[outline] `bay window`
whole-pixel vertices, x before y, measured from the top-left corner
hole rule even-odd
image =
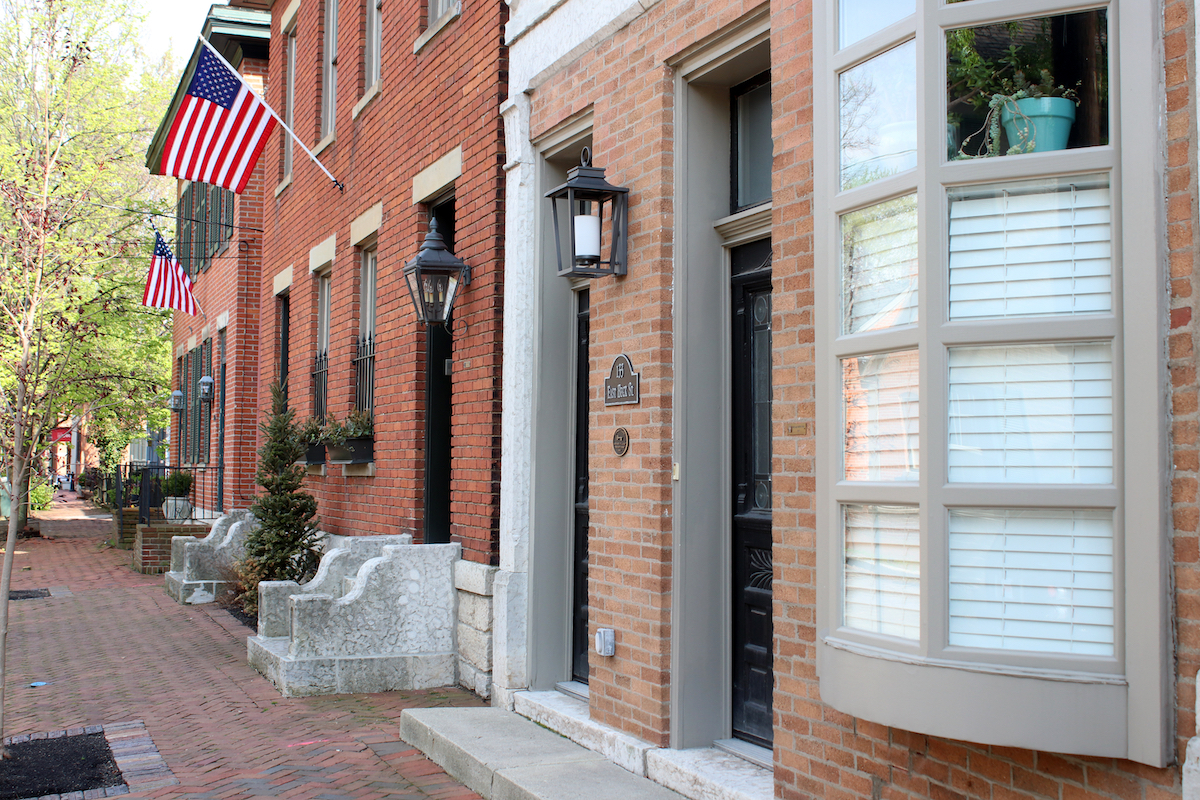
[[[842,0],[814,6],[814,140],[816,309],[817,402],[818,666],[822,699],[841,712],[899,728],[974,742],[1132,759],[1161,767],[1173,757],[1168,618],[1165,369],[1161,336],[1165,279],[1161,146],[1155,147],[1162,66],[1152,48],[1158,20],[1152,3],[989,0]]]

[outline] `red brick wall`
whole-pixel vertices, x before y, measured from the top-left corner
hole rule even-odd
[[[169,571],[170,565],[172,538],[177,535],[190,535],[201,539],[209,534],[208,526],[201,524],[165,524],[145,525],[137,524],[132,559],[132,567],[135,571],[145,574],[160,574]]]
[[[201,346],[206,338],[212,338],[212,376],[215,382],[215,399],[209,408],[211,416],[207,477],[197,479],[197,490],[204,493],[192,501],[206,509],[216,509],[216,483],[213,471],[220,461],[220,365],[218,317],[227,312],[226,345],[226,378],[223,506],[222,510],[246,509],[253,499],[258,421],[259,304],[257,295],[261,280],[263,167],[260,161],[244,191],[235,201],[233,234],[226,249],[212,258],[210,266],[193,280],[193,294],[202,313],[192,316],[175,311],[173,325],[173,351],[186,350],[190,336]],[[171,464],[181,464],[180,427],[181,414],[173,414]],[[267,68],[266,60],[245,59],[240,68],[243,74],[265,80]],[[181,389],[178,359],[174,360],[172,388]],[[176,250],[184,249],[177,243]]]
[[[355,0],[341,0],[339,27],[339,78],[335,142],[318,157],[346,187],[342,194],[297,147],[291,185],[274,195],[276,181],[282,177],[282,140],[266,149],[262,164],[269,181],[264,222],[264,266],[257,298],[261,309],[260,408],[268,407],[267,384],[277,377],[273,277],[290,265],[295,269],[291,290],[290,399],[301,420],[313,412],[311,375],[316,349],[316,280],[308,274],[309,250],[336,233],[328,382],[328,410],[341,420],[353,409],[355,339],[359,331],[358,300],[361,251],[349,245],[351,221],[378,202],[384,203],[378,250],[375,398],[375,476],[343,478],[340,466],[308,479],[307,487],[318,499],[322,529],[341,535],[423,532],[424,328],[417,324],[402,274],[403,265],[416,254],[425,232],[427,209],[412,204],[412,177],[458,145],[463,149],[463,173],[456,183],[456,254],[472,267],[472,284],[461,292],[454,316],[451,531],[469,560],[497,562],[502,308],[503,133],[498,106],[506,95],[506,51],[501,42],[506,8],[500,0],[463,4],[462,16],[445,28],[416,55],[411,51],[421,28],[422,3],[390,3],[384,8],[381,91],[354,119],[351,112],[364,90],[361,65],[365,6]],[[322,2],[305,2],[297,16],[296,130],[310,148],[317,145],[324,10]],[[287,45],[276,13],[272,32],[269,101],[283,108]]]
[[[593,661],[589,684],[592,716],[659,745],[668,741],[671,561],[670,480],[672,265],[673,89],[664,61],[754,8],[754,3],[703,4],[665,0],[555,75],[533,93],[531,134],[535,138],[590,105],[595,113],[593,149],[612,183],[631,187],[630,277],[591,282],[592,386],[600,384],[614,355],[625,351],[642,373],[643,401],[634,412],[607,409],[592,397],[590,624],[631,632],[614,658]],[[773,242],[774,414],[777,421],[809,421],[808,435],[774,437],[775,794],[785,798],[1059,798],[1167,798],[1181,795],[1180,768],[1154,769],[1124,760],[1076,757],[956,742],[885,727],[839,713],[821,703],[815,665],[815,595],[813,271],[813,129],[811,0],[772,4],[771,37],[775,149]],[[1171,276],[1170,351],[1174,424],[1175,603],[1178,615],[1177,758],[1194,732],[1195,675],[1200,663],[1200,582],[1198,414],[1193,297],[1198,288],[1193,230],[1195,216],[1194,9],[1192,0],[1163,2],[1166,64],[1168,161],[1167,208]],[[636,448],[623,461],[612,457],[607,438],[618,424],[628,428]]]

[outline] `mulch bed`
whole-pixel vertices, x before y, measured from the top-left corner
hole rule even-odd
[[[15,800],[118,786],[123,784],[122,774],[116,765],[104,733],[43,739],[8,745],[12,759],[0,761],[0,800]]]
[[[257,632],[258,619],[257,616],[246,613],[242,607],[232,605],[225,607],[229,614],[239,621],[245,626]]]

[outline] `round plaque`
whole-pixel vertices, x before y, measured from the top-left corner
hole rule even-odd
[[[622,427],[614,431],[613,440],[613,448],[615,453],[619,456],[623,456],[628,452],[630,440],[628,430]]]

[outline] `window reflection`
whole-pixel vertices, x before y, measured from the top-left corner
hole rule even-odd
[[[841,189],[850,189],[917,166],[916,80],[915,42],[910,41],[842,73],[839,82],[841,171]]]

